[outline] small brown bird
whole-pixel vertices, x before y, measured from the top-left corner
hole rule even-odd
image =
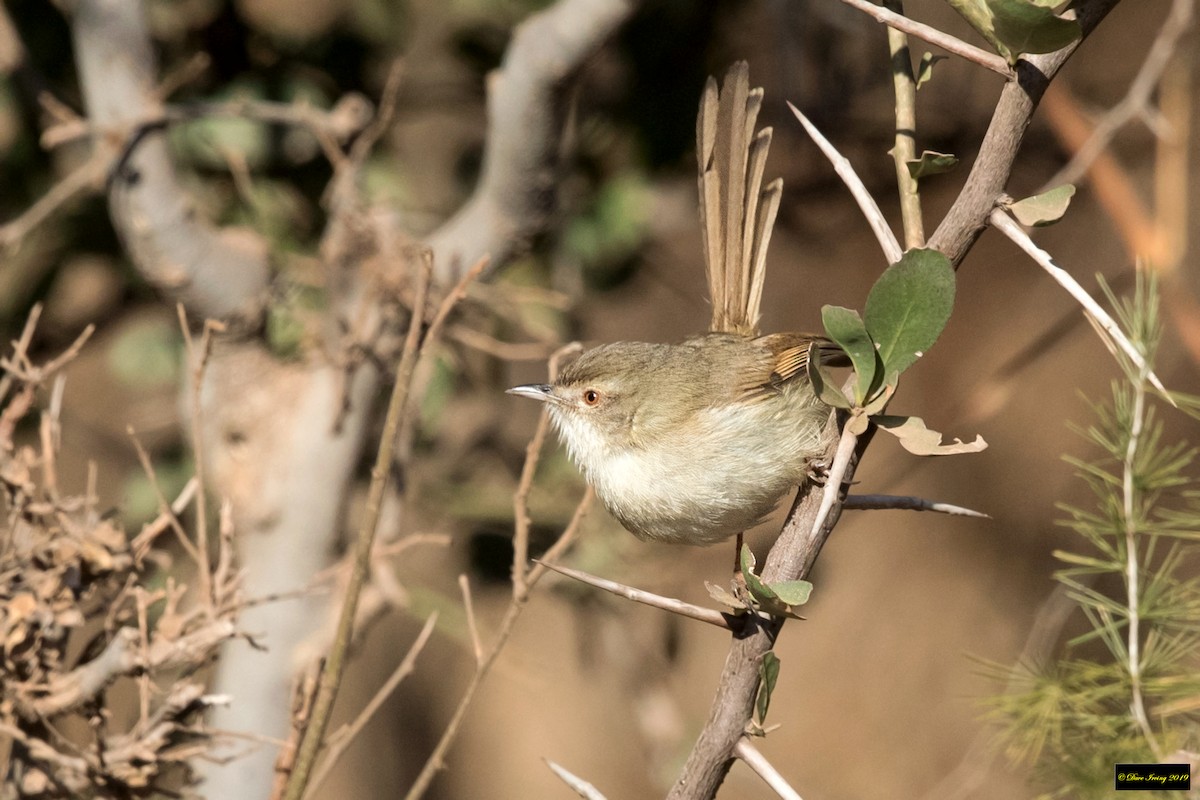
[[[767,246],[783,186],[779,179],[760,190],[771,130],[752,133],[762,98],[762,89],[749,90],[747,65],[741,61],[731,68],[719,95],[713,78],[707,83],[697,126],[702,224],[708,275],[713,304],[712,331],[675,344],[623,342],[594,347],[564,369],[553,384],[518,385],[508,392],[544,401],[570,454],[609,511],[631,532],[645,540],[702,545],[717,542],[753,526],[771,511],[785,492],[803,482],[825,447],[823,432],[830,409],[816,397],[806,369],[810,357],[825,363],[843,363],[844,353],[826,338],[798,332],[756,336]]]

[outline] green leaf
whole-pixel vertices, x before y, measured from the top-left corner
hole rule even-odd
[[[818,398],[827,405],[844,410],[851,408],[852,404],[848,398],[835,386],[833,378],[818,364],[816,359],[810,358],[807,364],[807,372],[810,381]]]
[[[743,544],[740,559],[741,572],[751,596],[760,603],[777,599],[776,595],[758,577],[753,571],[756,564],[756,559],[748,545]]]
[[[948,259],[939,252],[929,249],[915,249],[907,252],[883,273],[872,288],[867,300],[864,319],[868,333],[877,345],[888,374],[898,375],[910,366],[934,344],[949,318],[953,305],[955,290],[955,274]]]
[[[794,580],[774,583],[769,586],[779,599],[790,606],[799,606],[807,603],[814,586],[809,582],[804,580]]]
[[[917,180],[934,175],[948,172],[957,166],[959,159],[953,155],[924,150],[918,160],[910,160],[905,163],[913,180]]]
[[[856,375],[855,400],[860,406],[864,401],[875,376],[877,351],[857,311],[837,306],[827,305],[822,308],[822,317],[825,330],[829,337],[843,349],[851,359]]]
[[[1030,227],[1039,227],[1053,224],[1064,216],[1076,191],[1074,185],[1066,184],[1037,195],[1025,198],[1010,205],[1009,210],[1020,224]]]
[[[935,55],[927,51],[923,53],[919,62],[915,82],[915,88],[918,90],[926,83],[931,80],[934,65],[939,61],[948,59],[950,57],[943,55]]]
[[[904,448],[912,454],[925,456],[980,452],[988,446],[978,434],[974,442],[964,443],[957,438],[954,443],[942,445],[942,433],[928,429],[922,419],[917,417],[878,415],[872,419],[883,429],[897,437]]]
[[[756,717],[760,725],[765,723],[770,701],[779,675],[781,662],[779,658],[771,651],[766,651],[759,665],[760,685],[756,701]]]
[[[1081,29],[1077,22],[1063,19],[1055,15],[1052,10],[1029,0],[985,0],[992,15],[992,27],[995,37],[1014,54],[1053,52],[1062,48],[1081,37]]]
[[[986,0],[947,0],[948,4],[953,8],[1003,56],[1011,60],[1012,54],[1008,49],[997,37],[994,30],[993,14]]]
[[[762,582],[754,572],[755,558],[748,545],[743,544],[740,556],[741,573],[751,597],[762,611],[777,616],[783,616],[799,619],[804,618],[796,614],[794,608],[803,603],[791,603],[776,591],[777,587],[782,587],[784,592],[788,594],[789,598],[797,599],[801,597],[806,602],[812,586],[805,592],[801,587],[794,585],[805,581],[786,581],[774,586]]]

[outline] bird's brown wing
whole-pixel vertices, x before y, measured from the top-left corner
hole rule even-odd
[[[848,366],[849,360],[839,346],[823,336],[806,333],[791,332],[772,334],[756,338],[751,342],[761,348],[762,356],[744,376],[740,376],[739,387],[743,396],[749,398],[765,397],[780,390],[785,384],[793,380],[808,380],[807,369],[811,353],[815,353],[823,365]]]

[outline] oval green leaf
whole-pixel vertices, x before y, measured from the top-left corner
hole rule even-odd
[[[857,311],[837,306],[827,305],[822,308],[822,318],[826,333],[851,359],[856,375],[855,399],[858,406],[863,403],[875,377],[877,355],[875,346],[869,335],[863,322]]]
[[[833,380],[818,363],[815,359],[810,358],[807,365],[807,373],[810,381],[818,398],[827,405],[837,408],[847,410],[852,407],[852,403],[836,386]]]
[[[1081,37],[1081,29],[1076,21],[1059,18],[1050,9],[1029,0],[984,0],[992,14],[992,27],[995,37],[1014,54],[1054,52]]]
[[[778,679],[781,663],[779,658],[771,651],[767,651],[763,656],[759,666],[760,686],[756,702],[756,717],[759,724],[765,724],[771,697]]]
[[[948,259],[942,253],[929,249],[915,249],[907,252],[880,276],[869,294],[864,315],[866,329],[875,343],[888,373],[898,375],[910,366],[933,345],[948,321],[953,305],[955,290],[955,273]]]

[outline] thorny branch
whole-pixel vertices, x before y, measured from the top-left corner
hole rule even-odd
[[[945,253],[957,266],[988,222],[988,217],[1008,178],[1023,134],[1045,87],[1077,47],[1076,42],[1050,55],[1021,58],[1016,67],[1016,78],[1005,86],[979,155],[960,195],[930,241],[930,246]],[[708,719],[669,797],[673,800],[714,797],[732,762],[734,749],[750,719],[759,684],[759,664],[764,654],[772,648],[783,621],[779,620],[744,637],[733,639]],[[782,533],[765,561],[762,578],[768,582],[806,577],[841,511],[840,497],[870,439],[869,429],[846,461],[845,474],[837,481],[829,480],[824,491],[801,490]],[[1075,6],[1081,28],[1086,37],[1115,5],[1117,0],[1086,0]],[[826,453],[826,463],[844,459],[846,442],[831,432],[830,439],[838,445]]]

